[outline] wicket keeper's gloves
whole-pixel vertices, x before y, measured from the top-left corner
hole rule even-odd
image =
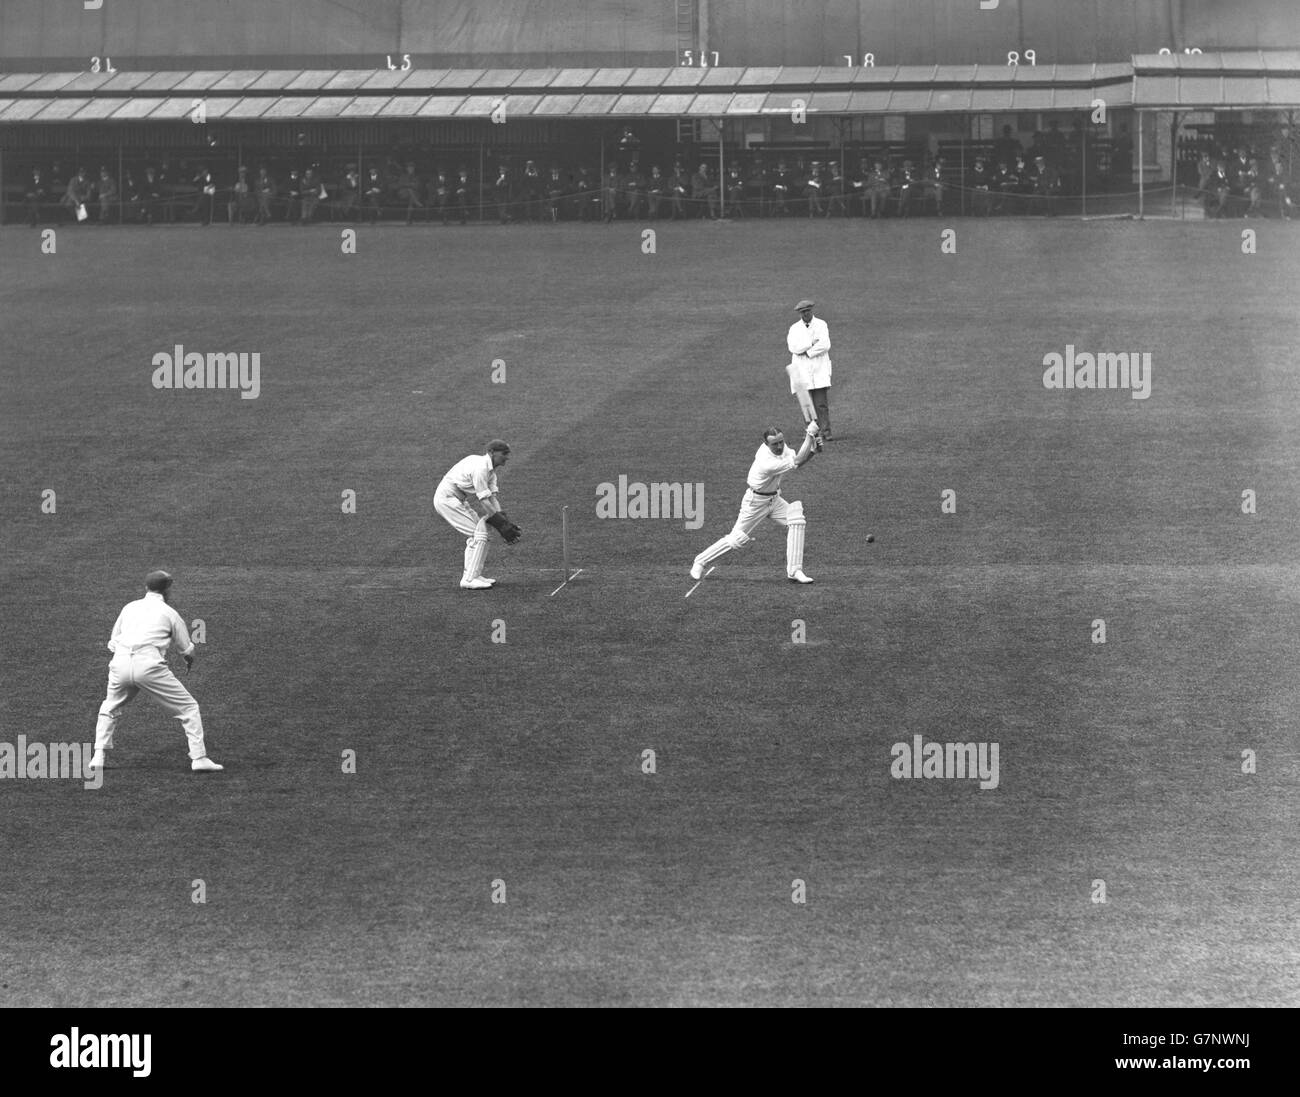
[[[498,531],[508,544],[513,545],[521,539],[522,529],[511,521],[504,511],[487,516],[486,521]]]

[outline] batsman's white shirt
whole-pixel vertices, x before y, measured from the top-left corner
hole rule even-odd
[[[470,455],[457,463],[445,474],[435,494],[444,498],[452,497],[459,503],[472,496],[482,500],[499,493],[497,478],[490,454]]]
[[[747,476],[747,484],[754,492],[771,493],[778,492],[783,474],[794,470],[796,466],[796,451],[788,443],[780,456],[773,454],[768,445],[763,444],[758,449]]]
[[[181,655],[192,654],[195,646],[191,640],[184,619],[164,600],[162,593],[150,591],[142,598],[124,606],[114,626],[107,648],[115,653],[145,647],[157,649],[159,657],[165,657],[169,644],[173,644]]]
[[[831,386],[832,364],[829,354],[831,345],[828,326],[824,320],[814,316],[807,326],[800,318],[790,327],[787,337],[787,345],[792,357],[791,362],[796,374],[810,390]],[[797,391],[792,377],[791,394]]]

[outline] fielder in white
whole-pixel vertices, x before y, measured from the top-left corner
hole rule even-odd
[[[497,581],[482,575],[488,544],[487,526],[492,525],[510,545],[520,540],[521,531],[502,510],[498,497],[499,488],[495,470],[507,462],[511,447],[499,438],[489,443],[485,454],[468,456],[455,464],[444,476],[435,493],[434,505],[437,512],[455,529],[467,537],[464,558],[464,568],[460,584],[461,589],[488,589]]]
[[[732,549],[739,549],[750,541],[753,531],[767,518],[787,527],[786,570],[789,581],[806,584],[814,581],[802,571],[806,522],[801,501],[788,502],[780,495],[781,477],[806,463],[815,455],[814,441],[818,428],[816,423],[808,423],[803,444],[797,453],[785,444],[782,432],[771,426],[763,434],[763,444],[758,448],[747,476],[748,489],[743,497],[737,521],[731,531],[696,557],[690,570],[691,579],[702,579],[705,566]]]
[[[796,392],[795,382],[799,379],[808,390],[816,411],[823,438],[827,441],[832,440],[829,412],[829,390],[832,380],[832,364],[829,354],[831,345],[828,326],[825,321],[813,315],[814,301],[805,298],[795,306],[801,317],[789,329],[787,337],[788,350],[792,356],[791,395]]]
[[[193,772],[221,771],[224,767],[207,758],[201,716],[197,702],[171,671],[164,658],[170,645],[184,657],[188,669],[193,664],[195,648],[183,619],[169,603],[168,592],[174,580],[166,571],[153,571],[146,578],[146,595],[128,604],[120,611],[107,646],[114,653],[109,667],[106,699],[99,710],[91,769],[103,769],[106,749],[111,749],[120,711],[143,689],[183,724]]]

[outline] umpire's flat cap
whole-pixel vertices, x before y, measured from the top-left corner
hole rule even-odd
[[[795,311],[802,311],[806,309],[810,309],[814,307],[815,303],[813,300],[807,299],[802,299],[795,307]]]
[[[172,576],[167,572],[160,570],[156,570],[150,572],[146,577],[146,588],[151,591],[160,592],[167,590],[172,584],[173,580]]]

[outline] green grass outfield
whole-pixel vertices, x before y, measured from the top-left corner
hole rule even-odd
[[[54,257],[23,227],[0,231],[3,521],[0,740],[89,741],[104,690],[109,628],[152,566],[175,572],[177,607],[208,630],[191,677],[222,775],[191,775],[178,725],[143,697],[126,711],[102,790],[73,781],[0,781],[0,1005],[433,1004],[1299,1005],[1297,751],[1300,612],[1300,235],[1281,223],[956,222],[957,254],[940,254],[940,222],[659,225],[656,255],[642,254],[639,225],[361,229],[357,255],[341,255],[338,228],[60,229]],[[816,297],[835,343],[834,444],[784,485],[807,509],[807,589],[784,582],[784,533],[770,525],[687,598],[691,557],[731,527],[762,427],[800,425],[783,373],[785,330],[800,296]],[[498,434],[514,446],[501,491],[526,540],[490,548],[491,593],[458,590],[463,542],[432,510],[441,473]],[[184,348],[261,353],[261,395],[152,389],[153,354]],[[1042,357],[1070,344],[1083,351],[1150,351],[1153,393],[1045,390]],[[596,485],[619,478],[705,484],[703,528],[672,520],[596,520]],[[890,778],[891,745],[926,740],[998,742],[1001,784]],[[560,507],[568,504],[577,580],[558,594]],[[1258,255],[1241,254],[1241,228],[1258,230]],[[57,491],[57,513],[40,513],[42,490]]]

